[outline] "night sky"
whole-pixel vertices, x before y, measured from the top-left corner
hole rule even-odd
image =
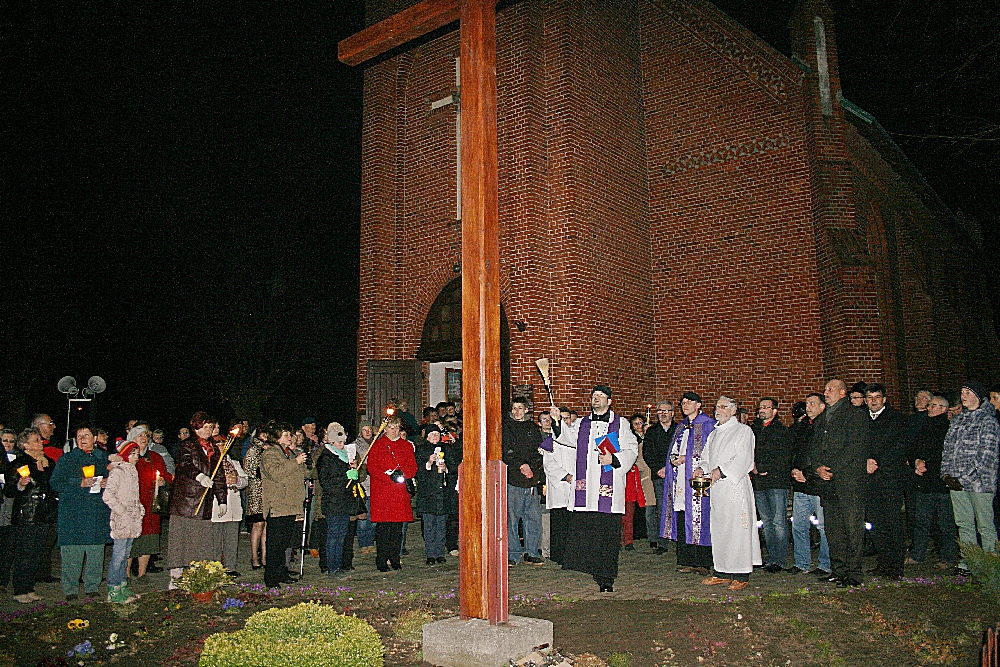
[[[361,71],[337,63],[336,42],[363,27],[363,3],[356,0],[294,1],[218,6],[202,3],[12,3],[5,12],[4,145],[0,285],[4,328],[0,367],[0,420],[20,426],[31,411],[49,410],[63,429],[67,402],[54,388],[61,375],[74,375],[81,387],[90,375],[102,375],[110,388],[95,401],[96,419],[118,436],[125,418],[140,415],[173,432],[195,409],[206,408],[226,419],[241,405],[223,380],[225,368],[276,369],[284,383],[270,387],[262,416],[299,420],[305,413],[353,427],[359,254]],[[930,0],[867,2],[833,1],[844,96],[878,118],[950,207],[982,224],[991,256],[996,256],[998,223],[996,106],[998,10],[992,1],[946,3]],[[784,54],[789,52],[787,26],[793,1],[726,0],[717,5]],[[247,375],[249,386],[267,384]],[[985,131],[984,140],[962,139]]]

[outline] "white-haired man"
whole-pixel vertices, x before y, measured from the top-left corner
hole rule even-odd
[[[728,584],[729,590],[738,591],[747,588],[752,567],[762,565],[753,487],[749,475],[754,466],[754,435],[752,429],[735,418],[739,406],[736,400],[720,395],[715,406],[716,427],[710,435],[698,461],[695,477],[707,473],[711,480],[710,495],[711,508],[710,517],[714,574],[701,582],[705,585]]]

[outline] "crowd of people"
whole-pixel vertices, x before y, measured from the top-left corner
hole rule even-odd
[[[959,552],[959,541],[995,552],[1000,395],[972,379],[955,395],[918,391],[908,416],[890,406],[885,386],[832,380],[791,407],[791,423],[781,423],[777,398],[759,398],[754,419],[733,397],[719,396],[710,417],[699,393],[686,391],[677,404],[666,399],[626,418],[612,410],[612,388],[595,385],[585,416],[566,406],[543,409],[533,420],[530,400],[515,397],[501,427],[503,459],[507,466],[508,566],[554,564],[591,575],[601,591],[613,591],[621,550],[635,550],[635,537],[645,534],[651,553],[666,554],[673,543],[678,573],[702,576],[702,583],[742,591],[756,567],[767,573],[808,574],[846,586],[860,585],[866,549],[875,555],[877,576],[899,578],[905,565],[924,563],[933,539],[939,569],[968,572]],[[378,428],[361,418],[354,440],[337,421],[322,428],[309,416],[299,423],[234,421],[226,431],[206,412],[196,412],[169,445],[162,430],[132,419],[119,439],[89,424],[80,424],[64,447],[54,442],[55,422],[41,413],[20,433],[0,426],[5,455],[0,462],[0,586],[11,586],[15,601],[36,602],[35,582],[60,582],[65,600],[95,595],[106,577],[108,602],[123,603],[136,599],[129,580],[167,568],[171,587],[193,561],[221,561],[235,577],[241,529],[249,533],[250,563],[272,587],[297,580],[307,549],[318,555],[320,571],[337,580],[354,570],[355,540],[360,554],[374,554],[377,570],[401,569],[408,524],[421,519],[426,566],[436,566],[459,552],[459,466],[462,460],[461,407],[447,401],[424,410],[420,420],[399,400]],[[52,553],[59,546],[59,576],[52,576]],[[105,573],[105,546],[112,544]]]

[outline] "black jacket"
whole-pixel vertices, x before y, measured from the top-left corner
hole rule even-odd
[[[867,461],[869,450],[870,417],[866,407],[864,410],[853,407],[848,399],[844,398],[826,409],[815,421],[809,451],[811,470],[814,475],[817,467],[826,466],[832,470],[833,478],[829,481],[818,481],[819,494],[844,487],[856,487],[867,483]]]
[[[669,453],[677,427],[676,423],[672,423],[668,429],[664,430],[661,424],[652,425],[647,429],[643,443],[643,459],[649,467],[653,480],[660,479],[657,475],[657,471],[666,466]]]
[[[331,452],[324,446],[317,457],[314,465],[319,483],[322,488],[321,509],[324,516],[341,516],[358,514],[359,508],[359,500],[353,495],[353,491],[347,488],[348,483],[347,472],[350,467],[348,463],[341,460],[339,456]]]
[[[417,478],[416,510],[418,514],[430,514],[434,515],[457,514],[458,505],[456,487],[459,465],[462,461],[462,443],[449,444],[441,443],[434,445],[422,440],[418,443],[416,452]],[[447,473],[438,472],[438,466],[433,464],[428,471],[426,465],[430,456],[438,446],[443,451]]]
[[[874,492],[885,489],[900,489],[909,470],[907,466],[907,439],[905,419],[900,411],[887,405],[875,420],[870,419],[870,412],[866,414],[869,426],[869,448],[868,457],[877,461],[878,469],[868,477]]]
[[[940,476],[944,442],[950,423],[947,413],[934,417],[929,417],[923,421],[922,427],[918,430],[913,445],[913,452],[914,460],[919,459],[924,461],[927,469],[923,475],[915,475],[917,490],[924,493],[936,493],[947,494],[949,490]]]
[[[758,474],[753,476],[753,486],[755,490],[786,489],[791,488],[791,478],[793,437],[789,429],[782,424],[777,415],[766,427],[761,419],[755,419],[752,426],[755,437],[755,462]]]
[[[58,523],[58,493],[50,487],[49,481],[56,464],[48,458],[48,466],[42,470],[38,470],[36,460],[22,452],[10,465],[5,477],[7,481],[3,490],[5,497],[13,499],[11,526],[20,526]],[[22,490],[18,489],[18,477],[17,468],[28,465],[33,482]]]
[[[534,422],[528,421],[519,422],[508,416],[504,416],[502,427],[502,442],[503,450],[502,459],[507,466],[507,483],[513,486],[524,488],[529,488],[541,485],[544,481],[542,457],[538,448],[542,441],[540,429]],[[527,463],[534,474],[532,478],[527,478],[520,472],[520,466]]]
[[[813,424],[807,417],[794,423],[790,428],[794,439],[792,459],[792,467],[802,471],[807,481],[803,483],[792,480],[792,491],[810,495],[819,495],[819,479],[815,472],[815,466],[811,465],[810,446],[813,429]]]

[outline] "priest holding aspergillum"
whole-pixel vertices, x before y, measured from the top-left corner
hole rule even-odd
[[[602,592],[613,592],[613,585],[618,573],[618,559],[621,542],[622,520],[625,510],[625,496],[626,476],[638,457],[638,443],[627,419],[610,410],[612,389],[605,385],[596,385],[591,394],[592,413],[571,426],[561,422],[558,407],[551,408],[553,423],[553,441],[575,449],[575,466],[572,477],[573,495],[568,507],[570,517],[562,568],[591,574]]]

